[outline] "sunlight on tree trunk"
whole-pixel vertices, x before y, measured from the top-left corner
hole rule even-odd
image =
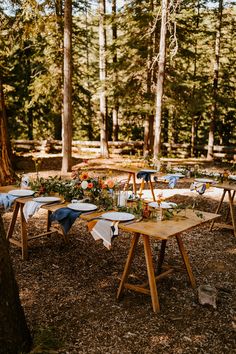
[[[65,173],[71,171],[72,163],[72,0],[65,0],[64,17],[65,21],[64,22],[64,82],[63,105],[62,133],[62,173]]]
[[[99,0],[99,63],[100,83],[101,87],[100,88],[100,132],[101,152],[101,156],[107,158],[109,157],[108,147],[107,130],[107,121],[106,98],[106,56],[105,52],[106,48],[106,33],[104,21],[105,13],[106,13],[105,0]]]
[[[167,24],[166,26],[167,20],[167,12],[168,0],[162,0],[162,10],[161,29],[160,40],[159,51],[158,72],[157,76],[156,97],[156,104],[155,125],[155,129],[154,152],[154,160],[158,160],[161,150],[161,126],[162,104],[162,100],[164,88],[165,63],[166,47],[166,36]]]
[[[116,15],[117,11],[116,6],[116,0],[112,0],[112,38],[114,47],[113,60],[113,93],[114,91],[113,97],[114,101],[113,102],[112,117],[113,129],[113,141],[118,141],[119,122],[118,119],[119,103],[116,92],[118,83],[117,61],[117,52],[116,48],[117,34]]]
[[[12,168],[11,159],[10,161],[11,151],[10,141],[9,139],[7,127],[7,123],[6,110],[4,96],[3,88],[1,78],[0,81],[0,185],[11,184],[14,178],[14,172]]]
[[[223,0],[219,0],[218,15],[217,27],[216,29],[215,50],[214,70],[213,89],[212,105],[211,112],[211,118],[209,130],[208,142],[208,146],[207,159],[209,160],[213,160],[214,156],[213,150],[214,148],[214,142],[215,126],[217,122],[218,114],[217,106],[218,86],[219,73],[220,55],[221,33],[222,20],[223,8]]]

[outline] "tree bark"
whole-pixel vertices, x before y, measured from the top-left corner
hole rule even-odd
[[[153,30],[153,21],[150,21],[149,28],[148,47],[147,66],[146,89],[148,106],[150,106],[150,103],[152,99],[152,95],[153,73],[153,55],[155,48],[155,33]],[[153,113],[149,110],[146,114],[146,116],[144,122],[144,143],[143,152],[144,158],[153,153],[153,124],[154,120],[153,117]],[[149,4],[149,12],[153,14],[154,9],[154,5],[153,0],[151,0]]]
[[[64,15],[64,82],[63,105],[62,133],[62,173],[65,173],[71,171],[72,163],[72,0],[65,0]]]
[[[216,30],[215,49],[214,71],[213,86],[213,95],[212,99],[211,116],[209,131],[208,140],[208,146],[207,159],[209,160],[213,160],[214,156],[213,150],[214,148],[214,139],[215,127],[218,116],[217,106],[218,88],[219,73],[220,55],[221,33],[222,22],[223,8],[223,0],[219,0],[218,13],[218,17]]]
[[[164,88],[165,63],[166,49],[166,42],[167,20],[167,12],[168,0],[162,0],[162,12],[161,27],[160,40],[159,51],[158,72],[157,76],[156,97],[156,104],[155,123],[155,127],[154,152],[154,160],[158,160],[161,150],[161,126],[162,104],[162,100]]]
[[[194,102],[195,93],[196,89],[197,69],[197,65],[198,43],[198,39],[196,38],[194,45],[194,62],[193,77],[194,85],[193,83],[192,95],[192,99]],[[194,157],[195,153],[196,137],[196,118],[194,114],[193,113],[191,124],[191,137],[190,156],[193,157]],[[199,31],[200,11],[200,7],[201,5],[199,0],[197,2],[197,9],[196,28],[197,32]]]
[[[20,302],[18,286],[15,280],[8,249],[1,213],[0,214],[0,315],[0,354],[8,354],[25,353],[30,351],[31,343],[31,337],[26,321],[23,309]]]
[[[118,82],[117,61],[117,54],[116,45],[117,35],[116,14],[116,10],[117,12],[116,5],[116,0],[112,0],[112,35],[114,52],[113,57],[113,89],[114,93],[113,98],[114,102],[113,103],[112,115],[113,129],[113,141],[118,141],[119,123],[118,119],[119,103],[118,98],[116,93],[116,89]]]
[[[105,0],[99,0],[99,63],[100,85],[101,85],[100,90],[100,132],[101,152],[101,156],[105,158],[109,157],[108,145],[107,132],[107,121],[106,98],[106,57],[105,53],[106,47],[106,32],[105,28],[104,19],[106,11]]]
[[[5,105],[3,87],[2,82],[0,77],[0,185],[10,184],[14,181],[15,174],[12,167],[11,160],[11,149],[10,140],[8,135],[7,124],[6,109]]]

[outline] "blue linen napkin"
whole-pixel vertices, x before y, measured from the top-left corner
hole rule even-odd
[[[207,187],[206,183],[193,182],[190,187],[190,189],[191,191],[196,190],[200,195],[204,194],[207,188]]]
[[[177,176],[169,175],[167,175],[162,178],[164,179],[169,182],[168,183],[169,188],[172,188],[173,189],[176,185],[178,181],[179,177]]]
[[[3,205],[4,209],[7,210],[11,207],[15,199],[19,198],[16,196],[11,195],[7,193],[0,193],[0,205]]]
[[[50,219],[51,222],[59,222],[63,229],[65,233],[66,235],[75,221],[77,217],[78,217],[83,213],[80,211],[76,211],[66,207],[58,209],[56,211],[51,214]]]
[[[168,184],[169,188],[172,188],[173,189],[176,185],[178,181],[179,177],[175,176],[170,176],[169,179],[169,183]]]
[[[141,171],[137,173],[137,178],[140,179],[144,179],[145,182],[149,182],[151,179],[151,173],[146,171]]]

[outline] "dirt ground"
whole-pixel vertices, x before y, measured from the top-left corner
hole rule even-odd
[[[231,230],[215,229],[210,232],[208,223],[182,235],[198,286],[206,284],[217,288],[217,308],[207,305],[199,305],[197,290],[191,288],[185,271],[174,273],[157,284],[161,309],[159,314],[153,314],[150,296],[126,290],[120,302],[116,301],[116,294],[130,244],[131,235],[122,233],[114,240],[110,251],[105,248],[102,243],[95,241],[88,231],[85,222],[77,219],[69,233],[70,242],[66,245],[58,235],[32,241],[28,261],[21,261],[20,249],[10,246],[10,252],[19,287],[21,300],[34,340],[34,348],[31,353],[92,353],[113,354],[154,353],[177,354],[202,353],[206,354],[236,353],[236,240]],[[211,188],[201,197],[195,192],[189,192],[189,181],[180,181],[173,191],[164,190],[166,185],[159,183],[157,189],[162,190],[171,201],[188,205],[195,201],[199,210],[211,212],[215,212],[220,196],[219,189]],[[133,265],[131,279],[133,283],[146,279],[143,246],[140,241]],[[29,229],[32,234],[40,233],[45,226],[45,211],[41,210],[29,221]],[[165,262],[171,264],[182,264],[175,239],[169,240]],[[159,242],[153,242],[153,260],[157,261]],[[6,228],[10,221],[11,212],[5,212],[4,217]],[[221,214],[225,217],[228,207],[228,203],[224,203]],[[19,235],[20,228],[18,224],[17,232]]]

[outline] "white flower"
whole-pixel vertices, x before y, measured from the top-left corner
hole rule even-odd
[[[84,180],[83,182],[82,180],[81,186],[84,190],[85,189],[88,187],[88,182]]]

